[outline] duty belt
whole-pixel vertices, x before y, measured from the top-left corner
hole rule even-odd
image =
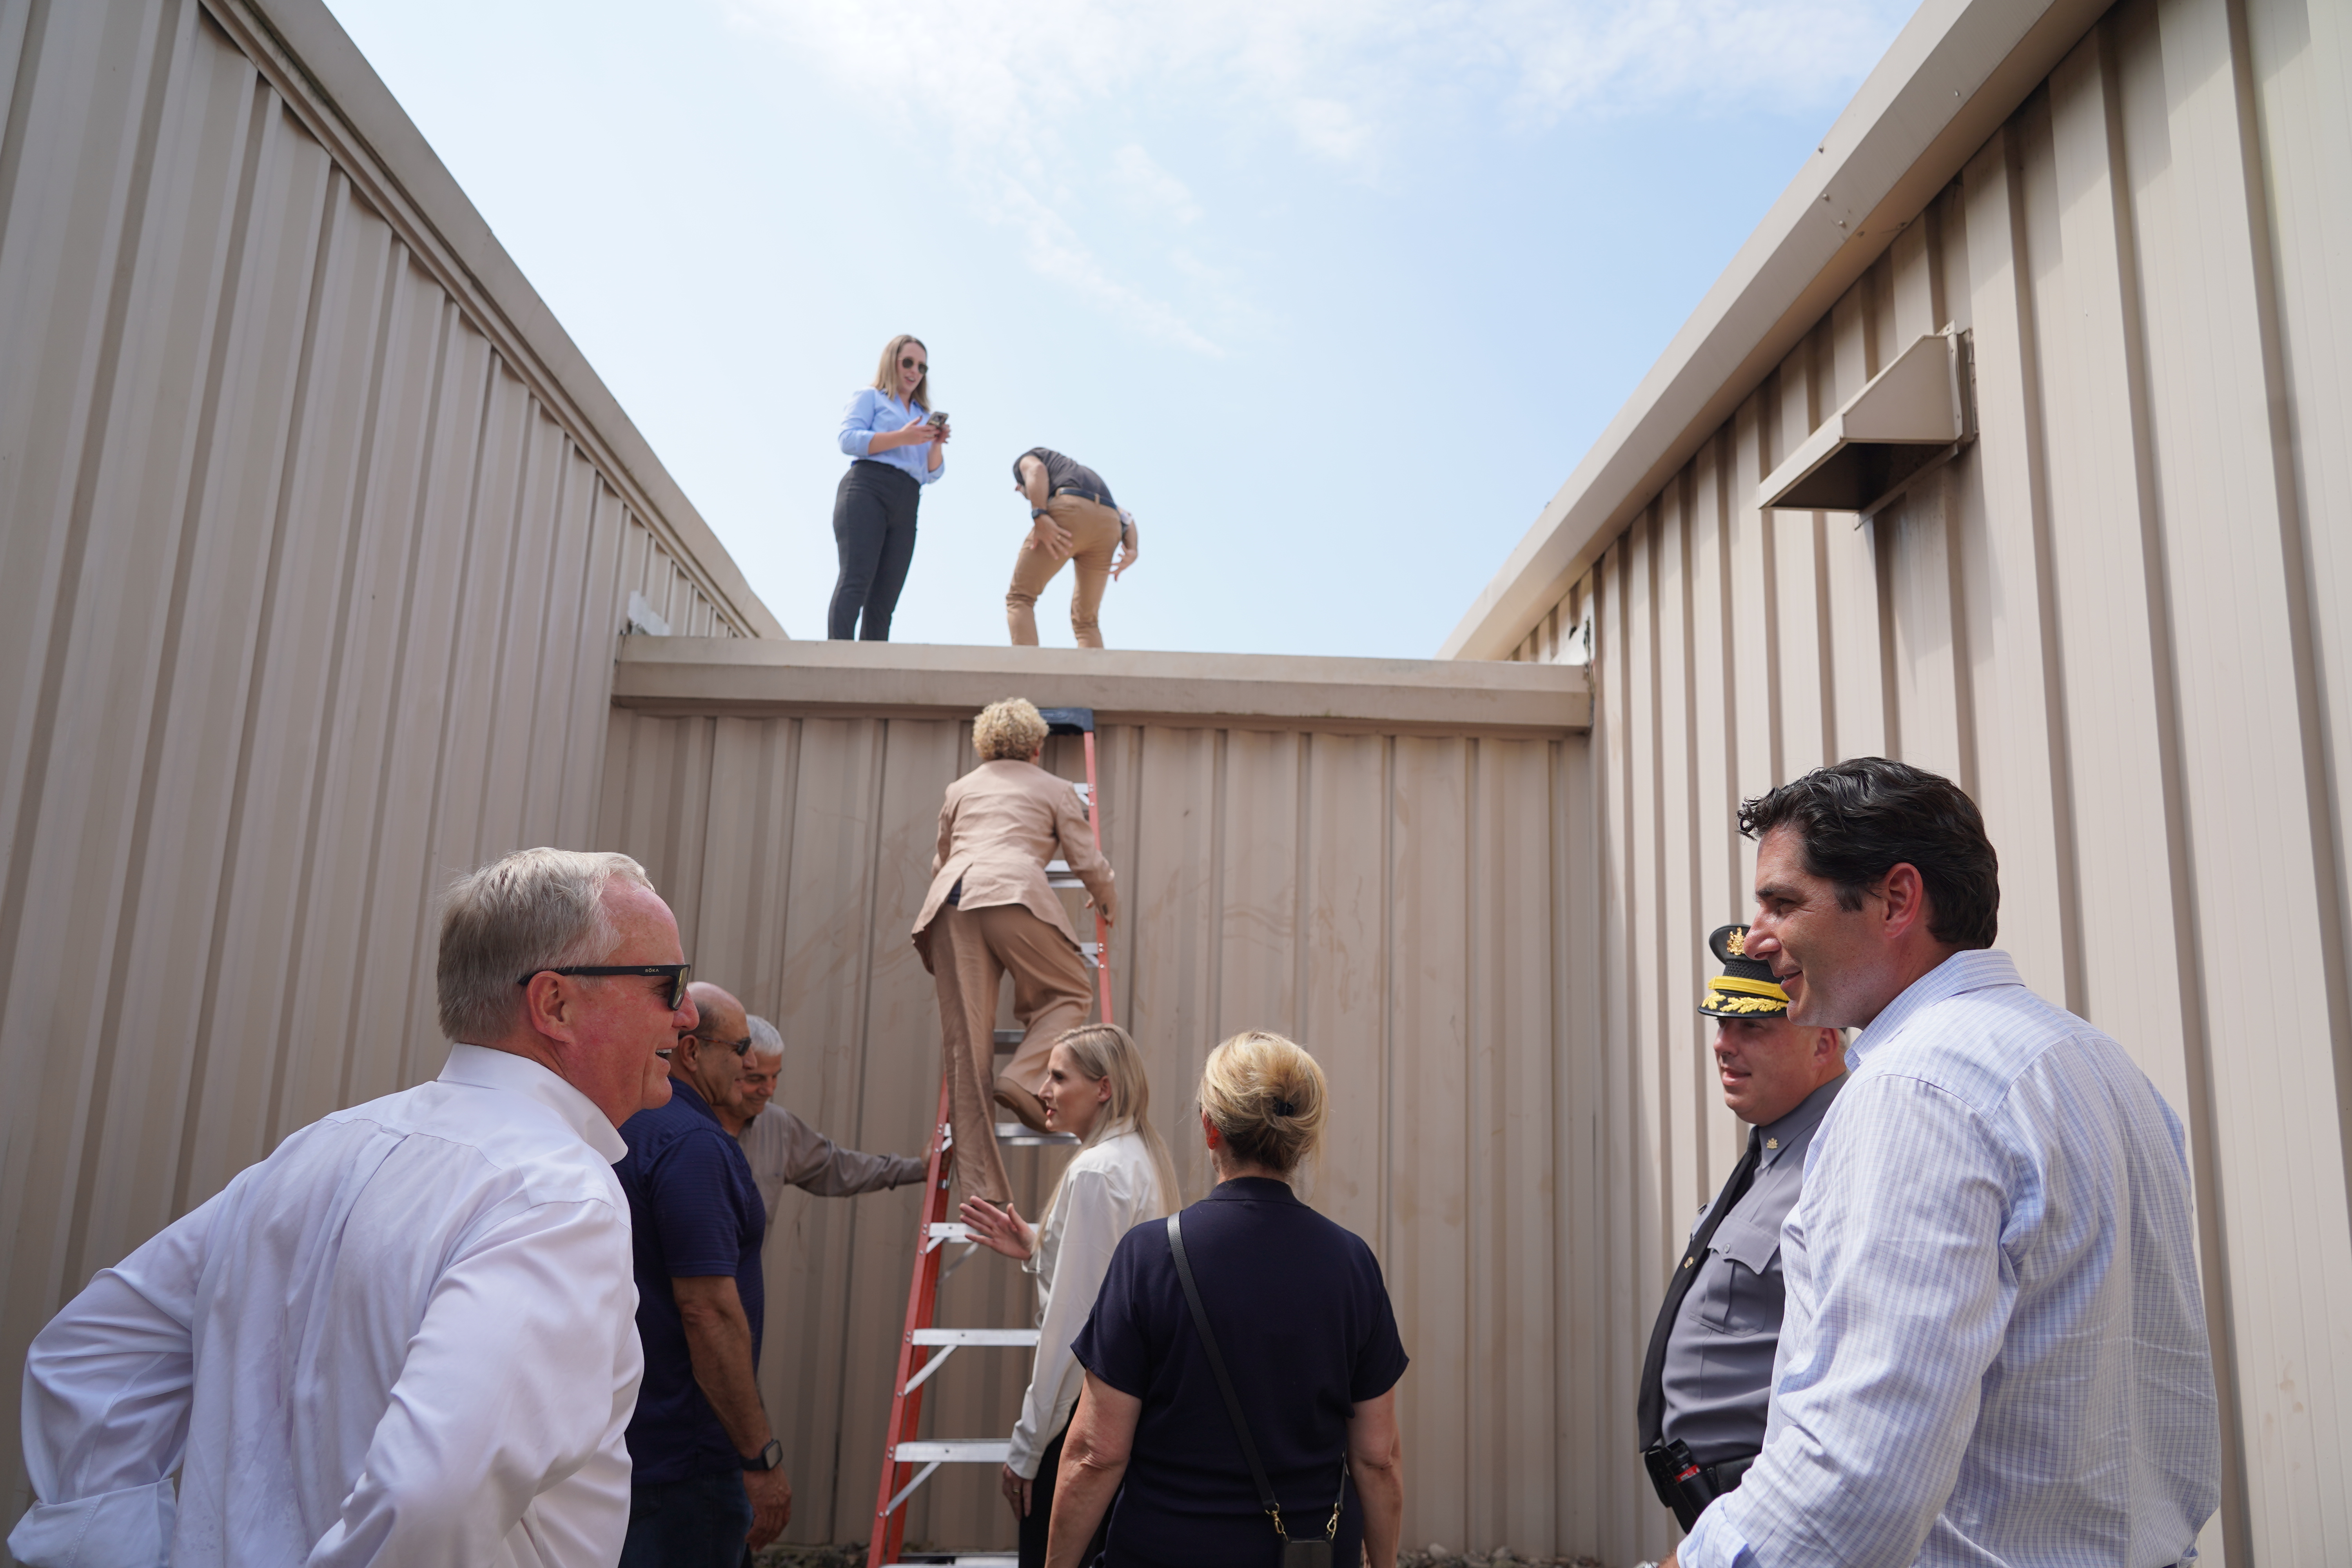
[[[1693,1528],[1700,1512],[1715,1499],[1736,1489],[1758,1456],[1754,1453],[1736,1456],[1702,1468],[1695,1463],[1687,1447],[1679,1439],[1659,1442],[1642,1455],[1660,1501],[1673,1510],[1685,1531]]]
[[[1052,492],[1054,496],[1071,495],[1107,508],[1116,509],[1110,498],[1076,486],[1055,487]]]

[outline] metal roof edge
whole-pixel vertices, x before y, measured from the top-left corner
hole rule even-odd
[[[2108,8],[2111,0],[1926,0],[1807,162],[1444,643],[1436,657],[1446,659],[1505,658],[1547,606],[1557,602],[1667,480],[1963,166]]]
[[[1590,687],[1581,666],[1191,652],[633,636],[623,638],[611,685],[615,706],[662,712],[877,712],[967,717],[986,702],[1024,690],[1034,700],[1092,707],[1103,721],[1270,721],[1280,727],[1567,734],[1590,726]]]
[[[340,155],[362,154],[383,188],[368,193],[394,225],[413,240],[430,238],[420,257],[457,293],[491,318],[493,341],[540,389],[636,490],[644,520],[682,558],[680,563],[714,601],[759,637],[788,637],[781,622],[751,587],[736,563],[425,138],[322,0],[202,0],[248,52],[263,70]]]

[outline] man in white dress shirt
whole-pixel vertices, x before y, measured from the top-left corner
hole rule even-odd
[[[1738,1489],[1706,1506],[1677,1555],[1694,1568],[2097,1565],[2153,1568],[2187,1560],[2220,1495],[2217,1409],[2193,1245],[2189,1180],[2181,1124],[2116,1041],[2025,989],[2007,954],[1993,950],[1999,901],[1996,858],[1973,802],[1947,779],[1873,757],[1819,770],[1742,805],[1741,829],[1760,838],[1748,953],[1769,963],[1798,1025],[1855,1027],[1849,1081],[1822,1121],[1781,1244],[1787,1302],[1764,1448]]]
[[[26,1564],[482,1564],[585,1568],[616,1560],[627,1523],[631,1462],[623,1440],[641,1374],[627,1208],[610,1165],[624,1152],[616,1124],[668,1097],[667,1056],[696,1021],[672,914],[626,856],[538,849],[517,852],[458,879],[446,900],[438,962],[439,1024],[454,1045],[437,1079],[314,1122],[86,1288],[32,1342],[22,1405],[26,1462],[37,1500],[8,1539]]]

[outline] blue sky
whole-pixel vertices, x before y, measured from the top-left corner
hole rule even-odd
[[[792,635],[820,636],[836,565],[830,527],[840,410],[896,331],[922,336],[955,431],[945,480],[927,491],[898,641],[1002,643],[1003,589],[1027,516],[1010,489],[1013,458],[1045,444],[1094,466],[1142,523],[1143,558],[1107,595],[1101,620],[1110,647],[1429,657],[1618,408],[1909,16],[1901,0],[1187,0],[1181,5],[1044,0],[329,0],[329,4]],[[1066,568],[1038,608],[1045,642],[1068,646]]]

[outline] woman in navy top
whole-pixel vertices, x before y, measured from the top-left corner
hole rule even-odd
[[[844,416],[838,437],[840,448],[854,460],[837,487],[834,523],[840,565],[828,617],[829,639],[888,640],[890,620],[911,563],[920,489],[940,478],[949,433],[943,418],[933,424],[928,377],[928,350],[919,340],[903,333],[886,345],[874,384],[856,394]]]
[[[1348,1470],[1333,1541],[1333,1563],[1352,1568],[1364,1550],[1374,1568],[1394,1568],[1403,1506],[1394,1386],[1408,1364],[1378,1264],[1363,1240],[1300,1203],[1288,1179],[1320,1138],[1328,1095],[1320,1068],[1284,1037],[1253,1030],[1224,1042],[1209,1058],[1200,1091],[1202,1132],[1220,1181],[1209,1197],[1181,1213],[1186,1257],[1291,1540],[1325,1539]],[[1130,1229],[1119,1243],[1075,1352],[1087,1376],[1066,1438],[1046,1561],[1049,1568],[1076,1568],[1104,1508],[1111,1509],[1105,1561],[1115,1568],[1278,1563],[1282,1542],[1265,1511],[1186,1303],[1164,1222]]]

